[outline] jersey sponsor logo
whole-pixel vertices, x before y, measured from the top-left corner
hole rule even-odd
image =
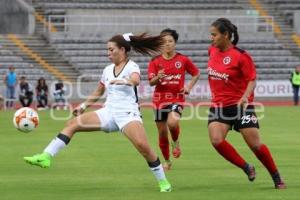
[[[168,75],[163,78],[160,84],[163,85],[168,85],[166,84],[171,85],[176,85],[180,84],[181,76],[181,74],[176,74],[172,75]]]
[[[175,63],[175,67],[178,69],[180,69],[182,65],[183,64],[179,61],[176,61]]]
[[[223,59],[223,63],[226,65],[227,65],[231,62],[231,58],[228,56],[227,56]]]
[[[181,79],[181,74],[175,74],[173,75],[168,75],[163,79],[168,80],[176,79],[179,80]]]
[[[208,70],[208,75],[213,77],[210,78],[217,80],[223,80],[228,81],[229,77],[229,75],[225,73],[221,73],[215,70],[210,67],[208,67],[207,72]]]
[[[132,117],[136,117],[140,116],[140,117],[142,116],[138,113],[134,112],[126,112],[128,116]]]

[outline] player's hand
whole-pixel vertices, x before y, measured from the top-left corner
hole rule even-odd
[[[167,76],[164,72],[164,69],[160,69],[162,70],[159,70],[157,75],[158,79],[161,79]]]
[[[246,109],[248,105],[248,98],[243,96],[238,102],[237,106],[238,104],[238,106],[244,108],[242,109]]]
[[[73,116],[78,116],[82,114],[85,110],[85,109],[81,103],[79,106],[78,104],[78,106],[74,108],[72,112]]]
[[[186,87],[185,87],[181,89],[180,92],[185,95],[189,95],[190,94],[190,90]]]

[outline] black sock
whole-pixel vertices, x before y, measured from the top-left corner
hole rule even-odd
[[[61,133],[60,132],[57,136],[57,138],[58,138],[63,141],[66,145],[70,142],[71,139],[67,136]]]
[[[161,163],[158,157],[157,160],[153,162],[148,162],[149,167],[152,168],[158,167]]]
[[[278,171],[276,171],[276,172],[272,174],[272,178],[274,182],[275,185],[277,185],[281,183],[282,181],[280,175]]]

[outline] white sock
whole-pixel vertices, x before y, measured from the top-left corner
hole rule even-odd
[[[44,150],[44,152],[48,153],[49,154],[53,157],[54,156],[62,149],[66,146],[66,143],[59,138],[57,137],[53,139]]]
[[[155,167],[150,167],[151,170],[154,175],[158,181],[165,180],[166,178],[162,165],[160,164],[159,166]]]

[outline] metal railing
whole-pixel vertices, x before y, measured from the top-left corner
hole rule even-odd
[[[99,34],[104,37],[119,33],[128,32],[138,33],[146,31],[153,33],[158,33],[163,29],[167,27],[177,29],[183,37],[191,37],[207,33],[209,27],[213,21],[221,16],[162,16],[164,15],[156,16],[133,16],[123,15],[114,16],[100,15],[50,15],[48,18],[49,25],[43,30],[50,33],[51,27],[52,25],[57,29],[57,33],[63,33],[73,35],[88,33],[92,33]],[[273,34],[273,17],[270,16],[266,17],[242,15],[243,16],[226,16],[239,28],[239,32],[252,33],[269,33]]]

